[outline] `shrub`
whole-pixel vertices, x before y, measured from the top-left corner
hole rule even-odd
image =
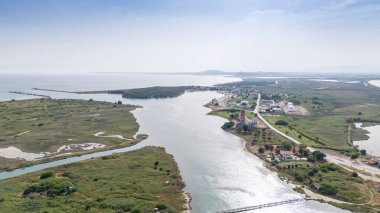
[[[41,174],[40,179],[45,179],[51,177],[55,176],[54,175],[54,173],[50,171],[48,172],[44,172],[46,173]]]
[[[222,127],[222,129],[229,129],[233,127],[234,125],[234,123],[232,122],[225,122]]]
[[[335,196],[338,192],[338,190],[330,185],[326,184],[322,184],[320,190],[319,190],[321,194],[326,195]]]
[[[288,142],[283,142],[282,145],[283,149],[287,150],[288,151],[292,150],[292,145]]]
[[[286,126],[288,125],[288,122],[283,120],[279,120],[275,122],[275,125],[279,125]]]
[[[358,173],[357,172],[353,172],[352,175],[352,177],[358,177]]]
[[[351,159],[355,160],[356,159],[360,156],[359,155],[358,153],[355,153],[351,155]]]
[[[258,150],[259,153],[262,154],[264,153],[264,148],[262,147],[261,146]]]
[[[300,174],[296,173],[295,174],[295,179],[300,182],[303,182],[304,180],[304,179]]]
[[[315,174],[313,170],[311,170],[308,172],[308,176],[314,176],[314,174]]]
[[[366,151],[367,150],[364,149],[360,150],[361,155],[366,155]]]
[[[122,204],[118,207],[121,209],[125,212],[128,212],[132,210],[134,206],[133,204]]]
[[[62,173],[63,178],[64,177],[68,177],[69,179],[71,175],[72,175],[70,171],[66,171]]]
[[[157,208],[160,210],[165,210],[167,208],[165,204],[161,203],[158,204],[154,207]]]
[[[319,161],[323,161],[326,156],[325,154],[319,151],[315,151],[311,154],[314,156],[315,156],[315,160]]]
[[[25,189],[22,196],[26,196],[32,193],[39,193],[44,195],[48,197],[52,197],[64,195],[69,194],[76,191],[73,187],[73,185],[70,181],[57,179],[58,178],[47,178],[49,179],[42,180],[40,183],[34,184]]]

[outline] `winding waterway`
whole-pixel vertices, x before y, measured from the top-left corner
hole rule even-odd
[[[183,178],[186,183],[185,191],[191,193],[193,197],[193,212],[213,212],[225,209],[241,207],[302,197],[302,195],[293,191],[290,186],[279,179],[276,174],[266,169],[258,158],[244,150],[244,145],[241,139],[224,131],[219,127],[225,122],[223,118],[206,115],[210,110],[202,106],[215,97],[221,97],[215,92],[196,92],[192,93],[186,93],[178,98],[166,99],[138,100],[123,100],[124,103],[136,104],[144,107],[133,111],[141,127],[138,133],[144,133],[149,135],[148,139],[132,147],[95,153],[38,165],[10,172],[0,173],[0,180],[47,168],[88,159],[94,157],[108,155],[115,152],[123,152],[133,150],[147,145],[164,146],[168,152],[173,155],[179,166]],[[261,210],[254,212],[345,212],[328,204],[311,201],[302,203],[285,205]],[[113,101],[121,100],[119,95],[81,95],[50,92],[49,95],[53,97],[80,98],[86,99],[90,97],[96,100]]]

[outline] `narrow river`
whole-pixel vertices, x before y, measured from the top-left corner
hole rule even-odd
[[[123,101],[143,106],[133,112],[141,126],[139,133],[149,134],[149,138],[136,146],[75,157],[21,169],[10,172],[0,173],[0,180],[47,168],[74,162],[94,157],[108,155],[115,152],[123,152],[133,150],[147,145],[162,146],[171,154],[173,154],[179,166],[183,178],[186,183],[185,191],[191,193],[193,197],[192,206],[194,212],[213,212],[225,209],[241,207],[302,197],[303,196],[293,191],[290,186],[279,179],[276,174],[266,169],[258,158],[245,151],[243,141],[239,138],[220,129],[225,120],[218,117],[206,115],[210,110],[202,106],[215,97],[221,96],[214,92],[195,92],[185,94],[177,98],[169,99],[133,100]],[[264,209],[254,212],[273,212],[277,211],[286,212],[345,212],[330,205],[312,201],[302,203],[292,204]],[[98,100],[115,101],[121,97],[113,95],[98,95],[93,98]],[[81,98],[78,96],[70,98]]]

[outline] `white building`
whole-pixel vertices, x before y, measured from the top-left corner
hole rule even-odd
[[[294,105],[292,102],[288,102],[288,112],[296,112]]]
[[[282,150],[281,149],[280,154],[283,160],[293,160],[294,158],[293,153],[290,151],[286,151]]]

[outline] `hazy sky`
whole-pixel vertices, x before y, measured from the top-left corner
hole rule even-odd
[[[53,73],[72,72],[112,71],[117,72],[167,72],[198,71],[212,69],[235,71],[331,71],[340,70],[375,71],[380,65],[380,1],[376,0],[197,0],[0,0],[0,72],[49,72]]]

